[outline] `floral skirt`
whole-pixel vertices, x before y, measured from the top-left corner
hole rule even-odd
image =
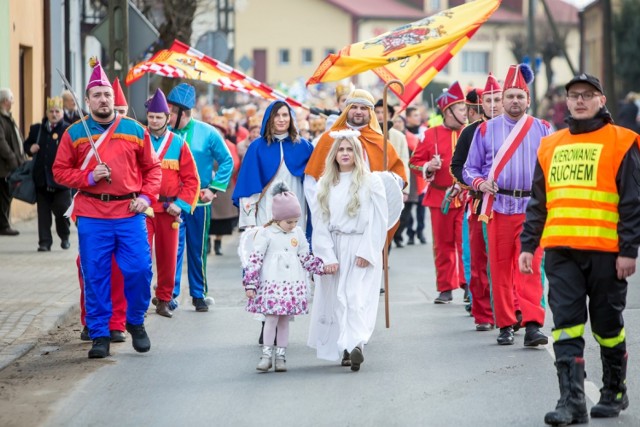
[[[283,282],[279,281],[261,281],[258,285],[256,291],[256,297],[248,300],[246,311],[253,313],[257,313],[267,315],[299,315],[308,313],[307,292],[306,281]]]

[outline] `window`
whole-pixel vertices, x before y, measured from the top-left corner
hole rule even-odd
[[[279,52],[279,65],[289,65],[290,61],[290,53],[289,49],[280,49]]]
[[[489,70],[489,52],[484,52],[472,51],[470,52],[462,52],[462,72],[467,73],[477,73],[488,74]]]
[[[429,3],[429,11],[438,11],[440,10],[442,5],[440,0],[430,0]]]
[[[325,48],[324,53],[324,57],[326,57],[330,55],[331,54],[335,54],[336,52],[337,51],[333,48]]]
[[[301,54],[301,59],[302,65],[312,65],[313,63],[313,50],[309,48],[303,48]]]

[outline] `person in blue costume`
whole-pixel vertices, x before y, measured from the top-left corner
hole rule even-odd
[[[266,224],[272,219],[272,208],[273,196],[271,188],[276,182],[284,182],[292,193],[296,195],[301,207],[301,217],[299,222],[306,231],[307,240],[310,235],[310,222],[307,214],[308,210],[303,187],[304,170],[313,150],[313,144],[299,136],[294,113],[290,106],[284,101],[274,101],[268,107],[265,112],[259,137],[249,145],[238,174],[236,185],[232,198],[235,205],[239,207],[239,227],[243,229]],[[263,345],[263,332],[260,333],[259,344]]]
[[[233,169],[233,159],[222,137],[214,127],[191,117],[191,110],[195,105],[195,88],[187,83],[182,83],[172,89],[167,98],[170,109],[170,130],[181,137],[187,142],[195,160],[200,180],[200,196],[192,215],[184,212],[180,214],[182,222],[180,226],[175,283],[170,309],[178,308],[176,299],[180,292],[183,259],[186,239],[189,288],[193,304],[197,312],[205,312],[209,310],[205,298],[208,292],[208,282],[206,272],[207,250],[209,221],[211,214],[211,204],[218,191],[226,191]],[[219,164],[214,177],[213,172],[214,161]]]
[[[274,101],[267,108],[264,115],[259,138],[252,142],[247,151],[240,169],[235,189],[232,198],[235,205],[240,208],[239,227],[243,229],[248,227],[261,226],[271,220],[271,214],[272,196],[270,188],[275,182],[281,181],[285,182],[290,191],[296,194],[302,208],[302,216],[299,224],[307,224],[307,210],[303,187],[304,170],[313,150],[312,144],[299,136],[293,110],[285,101]]]

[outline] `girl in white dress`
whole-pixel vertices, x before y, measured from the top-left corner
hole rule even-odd
[[[306,271],[317,274],[323,274],[323,265],[322,260],[311,255],[304,231],[297,225],[301,215],[301,207],[296,195],[289,191],[284,183],[274,184],[272,203],[272,220],[257,231],[253,244],[253,249],[244,272],[243,282],[248,300],[246,311],[266,315],[264,331],[264,343],[271,344],[276,339],[275,372],[286,371],[285,351],[288,344],[289,326],[289,316],[308,314],[306,278]],[[264,345],[257,370],[267,372],[272,366],[273,345]]]
[[[386,238],[388,214],[384,186],[380,178],[368,171],[363,157],[361,145],[357,139],[359,132],[355,130],[331,132],[335,141],[328,156],[323,175],[318,182],[317,203],[309,203],[315,208],[312,213],[313,227],[312,241],[315,254],[324,261],[326,275],[321,277],[315,288],[308,345],[316,349],[318,358],[335,361],[343,357],[343,366],[351,366],[351,370],[358,371],[364,359],[363,346],[371,337],[376,321],[382,272],[382,252]]]

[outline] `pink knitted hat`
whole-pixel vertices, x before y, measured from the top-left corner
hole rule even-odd
[[[272,192],[273,196],[272,207],[272,219],[278,221],[299,218],[301,215],[301,207],[297,197],[294,193],[290,192],[288,188],[284,182],[280,182],[275,184]]]

